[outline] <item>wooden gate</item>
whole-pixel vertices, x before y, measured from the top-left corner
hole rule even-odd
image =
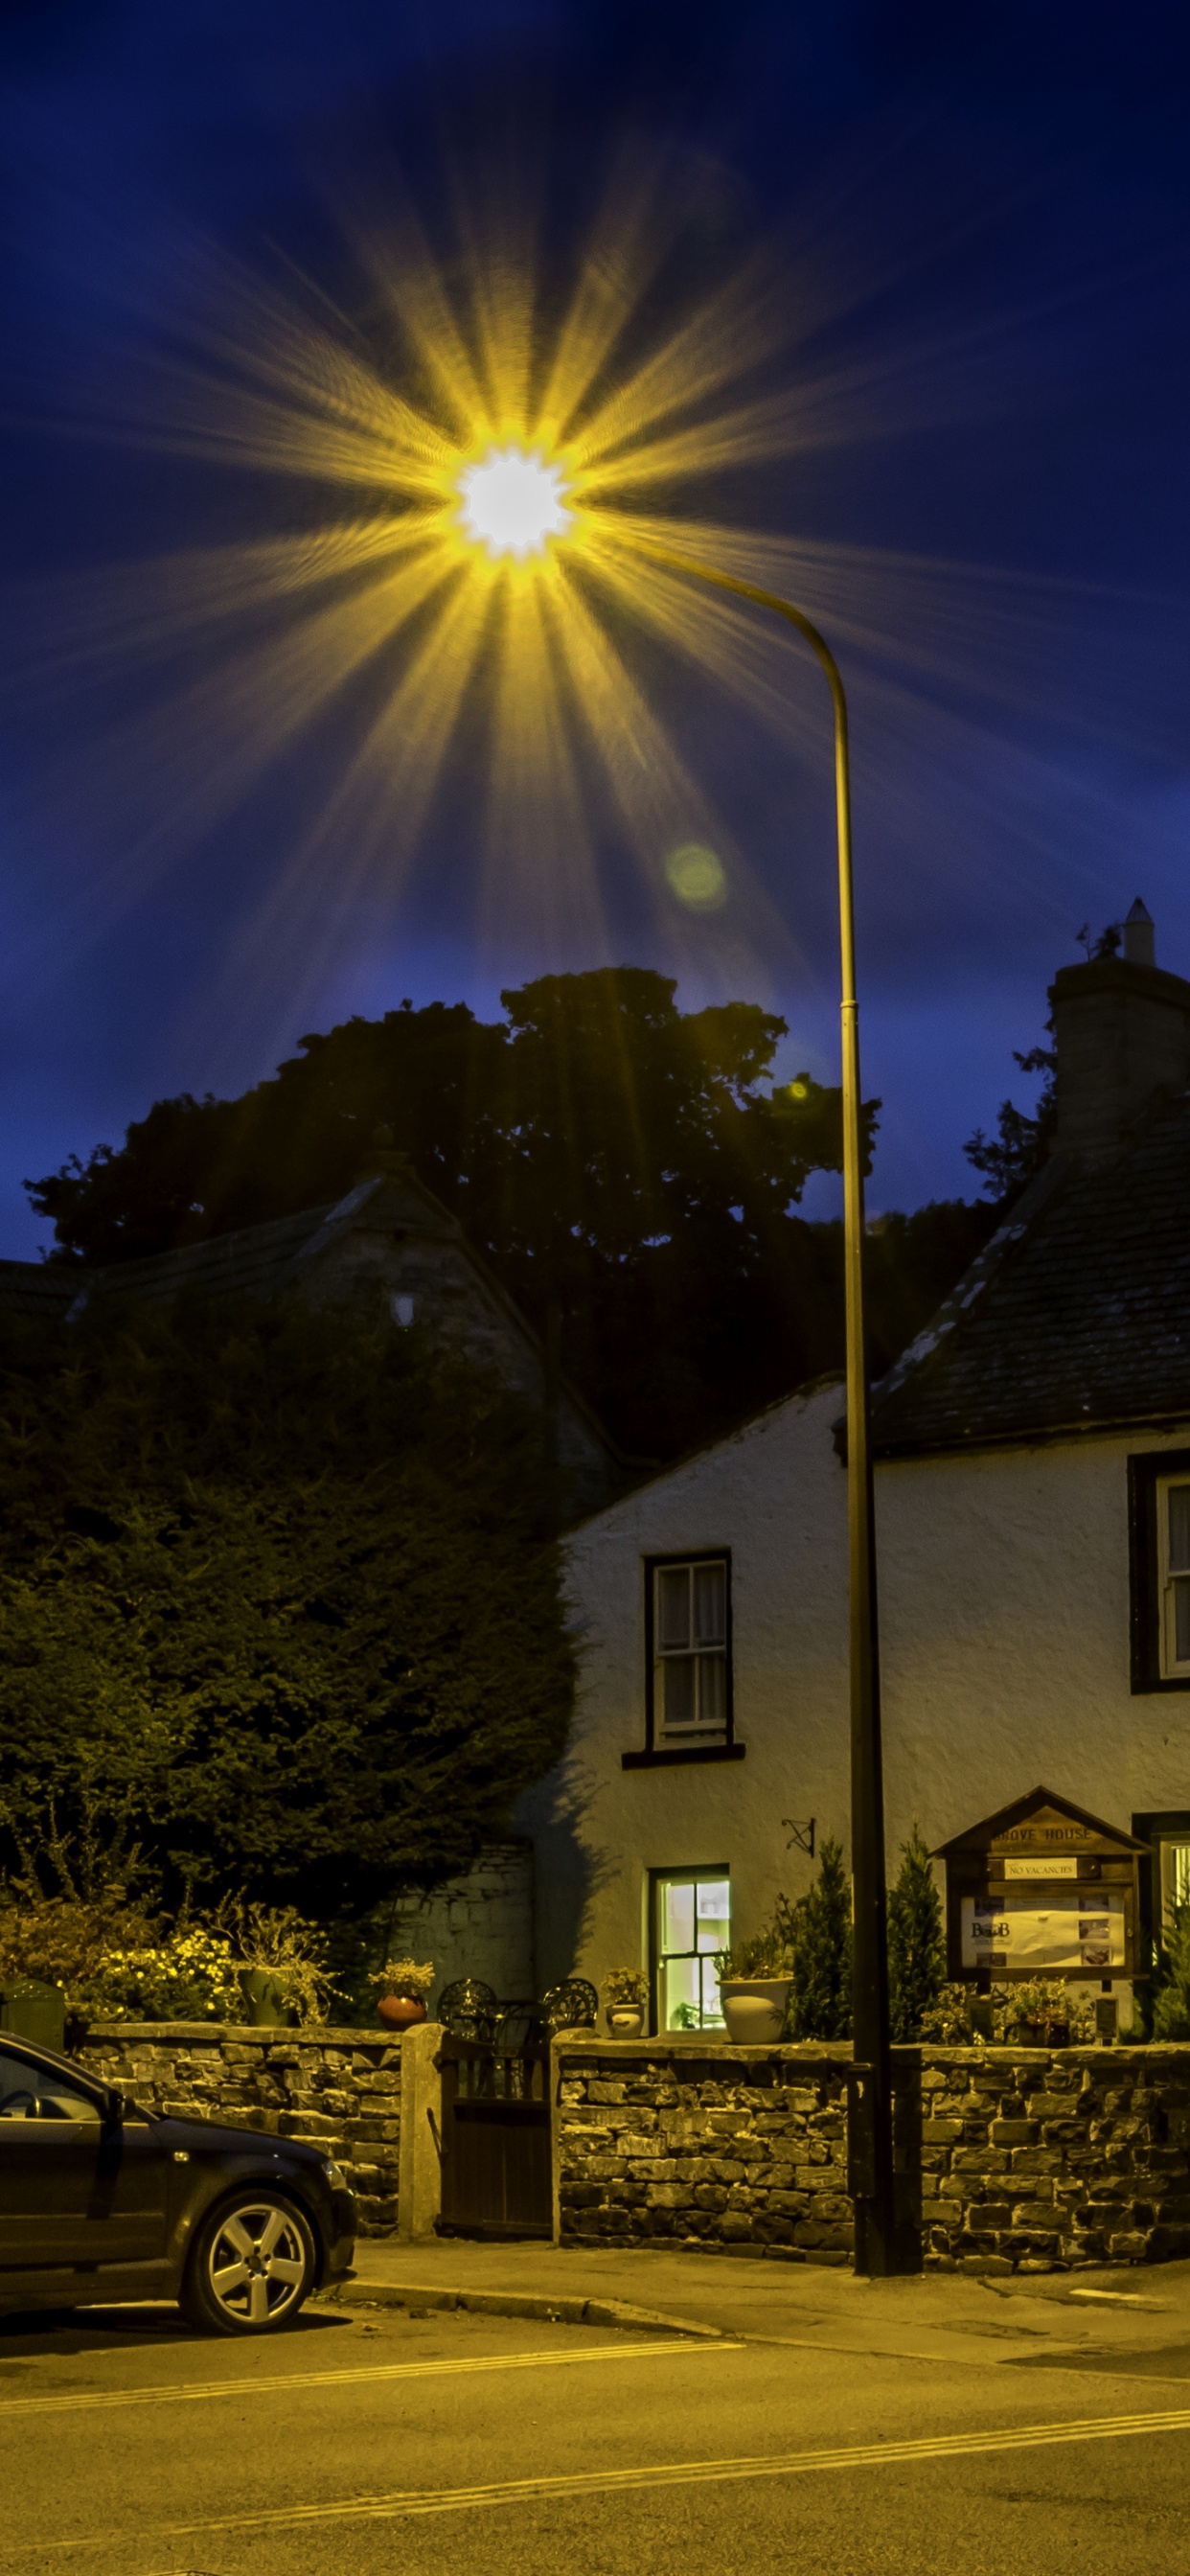
[[[549,2045],[512,2048],[444,2033],[439,2054],[442,2083],[442,2180],[440,2232],[493,2239],[552,2236],[552,2186]]]

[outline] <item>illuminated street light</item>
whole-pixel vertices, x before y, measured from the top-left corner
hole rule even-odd
[[[459,477],[462,524],[467,534],[485,546],[492,559],[511,554],[518,562],[545,551],[548,537],[565,535],[573,524],[573,513],[564,505],[562,468],[546,464],[539,450],[530,452],[512,445],[502,450],[492,447],[481,461],[467,467]]]
[[[789,297],[763,261],[686,300],[653,295],[671,230],[663,177],[652,173],[626,194],[617,176],[566,299],[555,305],[526,258],[520,198],[493,227],[484,214],[482,262],[466,247],[441,271],[412,235],[396,257],[380,238],[359,243],[387,320],[383,353],[327,306],[235,274],[216,343],[204,307],[188,377],[161,381],[165,446],[280,478],[311,478],[320,501],[277,532],[136,568],[111,631],[181,647],[209,634],[213,613],[252,621],[252,647],[237,642],[213,695],[190,691],[179,701],[189,725],[198,706],[194,805],[263,773],[300,731],[349,698],[356,709],[348,757],[269,903],[270,932],[302,958],[314,887],[324,929],[326,869],[346,888],[388,880],[395,854],[411,852],[440,791],[452,741],[484,711],[490,849],[506,911],[533,872],[535,897],[598,894],[597,836],[584,830],[588,762],[654,884],[661,851],[669,893],[691,914],[714,914],[732,897],[715,816],[621,646],[635,627],[762,711],[771,706],[770,672],[758,673],[753,608],[776,615],[812,648],[830,687],[834,717],[841,945],[850,1588],[855,2091],[864,2093],[851,2129],[860,2270],[895,2269],[876,1595],[862,1276],[864,1228],[845,694],[832,654],[802,609],[709,561],[728,543],[746,566],[760,541],[679,518],[650,515],[682,489],[788,452],[808,435],[803,389],[775,387],[768,366],[789,328]],[[235,758],[211,759],[215,715]],[[720,594],[709,615],[699,586]],[[538,829],[522,830],[529,797]]]
[[[857,2071],[851,2109],[857,2272],[884,2275],[917,2264],[898,2242],[893,2183],[891,2067],[875,1539],[863,1277],[865,1231],[857,993],[855,979],[848,719],[842,679],[829,646],[803,611],[774,593],[654,543],[645,532],[633,532],[633,550],[669,572],[738,596],[783,618],[810,645],[827,679],[833,709],[840,937],[850,1635],[851,1813],[853,1880],[853,2045]],[[509,449],[460,476],[465,525],[492,554],[511,552],[520,561],[545,550],[547,535],[563,535],[570,516],[561,498],[562,473],[546,466],[540,454]]]

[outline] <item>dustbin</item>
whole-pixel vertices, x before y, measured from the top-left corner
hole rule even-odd
[[[29,1977],[0,1982],[0,2032],[8,2032],[59,2052],[64,2050],[65,2026],[65,1995],[61,1987]]]

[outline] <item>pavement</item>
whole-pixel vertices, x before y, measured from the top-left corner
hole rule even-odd
[[[996,2278],[934,2273],[902,2279],[864,2280],[847,2269],[638,2248],[569,2248],[526,2240],[505,2245],[444,2238],[410,2245],[395,2239],[364,2239],[358,2245],[354,2278],[325,2296],[329,2304],[357,2308],[397,2307],[413,2314],[456,2309],[474,2314],[681,2334],[697,2340],[723,2336],[826,2352],[987,2367],[1001,2364],[1120,2371],[1130,2376],[1190,2378],[1190,2263]]]

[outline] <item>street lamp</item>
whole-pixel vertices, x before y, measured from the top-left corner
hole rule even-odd
[[[657,545],[646,533],[632,530],[632,549],[672,573],[748,600],[785,620],[811,647],[828,681],[833,709],[840,935],[850,1639],[851,1815],[853,1881],[853,2047],[858,2069],[851,2110],[861,2136],[852,2140],[852,2168],[856,2181],[856,2270],[878,2276],[905,2268],[894,2210],[886,1896],[874,1513],[864,1306],[864,1204],[858,1021],[855,968],[847,705],[836,661],[820,632],[798,607],[763,588]],[[571,521],[562,474],[539,451],[513,447],[493,450],[459,477],[461,527],[494,558],[510,553],[521,564],[565,534]]]

